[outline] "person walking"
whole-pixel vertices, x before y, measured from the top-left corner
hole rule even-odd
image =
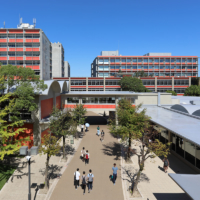
[[[87,177],[88,183],[88,193],[90,193],[90,189],[91,191],[93,186],[94,180],[94,174],[93,176],[92,171],[90,168],[89,173]]]
[[[167,157],[164,157],[163,161],[164,163],[163,167],[165,172],[166,174],[169,166],[169,159],[168,161]]]
[[[100,127],[98,125],[97,130],[97,134],[99,137],[100,133]]]
[[[86,184],[86,178],[85,171],[83,171],[83,174],[81,178],[82,182],[83,196],[85,193],[86,186],[87,182]]]
[[[74,174],[74,180],[75,184],[74,182],[75,186],[76,191],[78,186],[79,187],[80,174],[79,169],[78,167],[77,170]]]
[[[116,167],[116,163],[115,162],[113,167],[112,168],[113,178],[113,182],[114,186],[117,178],[118,172],[118,167]]]
[[[101,132],[101,143],[104,139],[104,136],[105,134],[103,130]]]
[[[81,131],[83,134],[84,127],[83,123],[81,126]]]
[[[81,151],[81,156],[83,163],[85,159],[85,156],[86,152],[84,146],[83,149]]]
[[[85,164],[89,164],[89,160],[90,156],[88,151],[87,149],[85,156]]]

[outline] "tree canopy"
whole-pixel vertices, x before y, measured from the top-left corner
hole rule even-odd
[[[79,124],[84,124],[85,122],[85,120],[84,115],[85,115],[87,111],[85,107],[84,109],[84,104],[76,104],[76,105],[73,110],[73,114],[75,119],[78,125]]]
[[[138,71],[133,74],[133,77],[147,77],[149,75],[143,70],[139,71]]]
[[[173,96],[177,96],[177,93],[175,91],[167,90],[166,93],[171,93]]]
[[[191,85],[191,86],[185,89],[184,97],[185,96],[200,96],[200,85]]]
[[[142,80],[141,80],[137,78],[128,76],[124,76],[119,82],[119,84],[121,87],[123,91],[127,91],[142,92],[152,92],[149,90],[143,85]]]
[[[0,131],[0,138],[1,136],[0,145],[0,150],[1,160],[7,154],[12,154],[19,149],[23,141],[24,143],[28,139],[14,140],[13,137],[26,130],[25,128],[21,128],[25,122],[22,118],[22,113],[30,113],[37,109],[37,105],[34,100],[35,100],[35,94],[40,91],[46,89],[47,87],[44,83],[44,81],[39,79],[39,76],[35,75],[35,72],[29,68],[18,67],[10,65],[5,66],[0,66],[0,93],[1,91],[0,98],[0,124],[1,122]]]

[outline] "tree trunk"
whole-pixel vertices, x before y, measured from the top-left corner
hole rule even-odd
[[[65,144],[65,136],[63,136],[63,159],[66,159]]]
[[[131,145],[131,137],[129,137],[129,145],[127,155],[127,159],[130,159],[130,155]]]
[[[48,173],[49,161],[50,158],[48,154],[47,155],[46,165],[45,174],[45,189],[48,189],[49,187]]]
[[[133,189],[132,196],[135,191],[136,191],[137,187],[140,177],[141,173],[140,168],[139,171],[138,170],[136,181],[135,179]]]

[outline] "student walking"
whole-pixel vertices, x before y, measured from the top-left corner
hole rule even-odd
[[[81,131],[83,134],[84,127],[83,123],[81,126]]]
[[[169,161],[166,156],[163,160],[164,164],[163,167],[166,174],[169,166]]]
[[[83,196],[85,193],[86,186],[87,182],[86,184],[86,178],[85,171],[83,171],[83,174],[81,178],[82,182]]]
[[[94,174],[93,176],[92,171],[90,168],[89,173],[87,177],[88,183],[88,192],[89,194],[91,189],[92,190],[94,179]]]
[[[86,152],[84,146],[83,149],[81,151],[81,156],[83,163],[85,159],[85,156]]]
[[[74,182],[75,186],[76,191],[78,186],[79,187],[80,174],[79,169],[78,167],[77,170],[74,174],[74,180],[75,184]]]
[[[101,143],[104,139],[104,136],[105,134],[103,130],[101,132]]]
[[[118,171],[118,167],[117,169],[116,164],[115,162],[113,168],[112,166],[113,179],[113,183],[115,186],[116,178],[117,180]]]
[[[85,164],[89,164],[89,160],[90,156],[88,151],[87,149],[85,156]]]
[[[99,137],[100,133],[100,127],[98,125],[97,130],[97,134]]]

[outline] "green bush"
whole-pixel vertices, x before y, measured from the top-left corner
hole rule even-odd
[[[167,90],[167,91],[165,92],[170,93],[174,96],[177,96],[177,93],[174,91]]]
[[[184,97],[185,96],[200,96],[200,86],[195,85],[191,85],[191,86],[185,89]]]

